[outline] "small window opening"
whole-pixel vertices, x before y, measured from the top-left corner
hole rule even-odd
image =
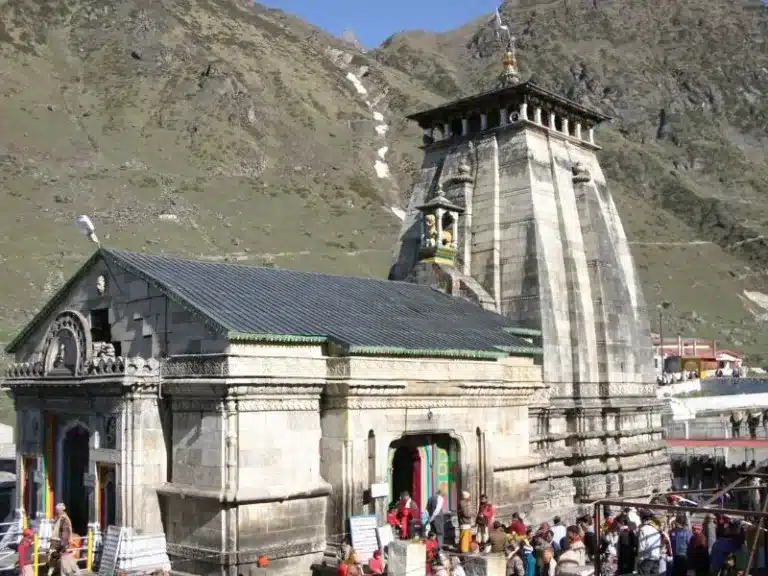
[[[116,356],[121,356],[121,343],[112,341],[111,327],[109,320],[109,312],[108,308],[92,310],[90,314],[91,324],[91,337],[93,342],[98,342],[111,343],[114,347]]]

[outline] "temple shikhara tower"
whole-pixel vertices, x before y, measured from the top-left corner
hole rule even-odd
[[[610,496],[648,494],[653,487],[667,488],[671,480],[661,426],[661,405],[656,399],[649,325],[645,303],[622,224],[598,160],[595,128],[609,118],[519,77],[514,50],[511,46],[504,56],[504,67],[495,89],[409,116],[424,129],[424,161],[416,178],[390,279],[432,285],[508,317],[520,329],[539,339],[543,350],[543,379],[550,393],[547,400],[529,407],[530,452],[536,463],[528,472],[531,483],[530,503],[535,511],[562,510],[582,500]]]

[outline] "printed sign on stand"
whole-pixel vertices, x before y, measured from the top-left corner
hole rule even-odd
[[[365,563],[372,557],[374,552],[379,549],[377,534],[377,520],[375,515],[358,515],[349,518],[350,534],[352,546],[356,552],[357,558],[360,563]]]

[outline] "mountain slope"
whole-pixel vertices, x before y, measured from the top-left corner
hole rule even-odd
[[[664,321],[665,333],[714,337],[768,359],[768,332],[764,322],[766,310],[745,296],[745,291],[768,291],[765,273],[768,257],[768,167],[768,43],[768,10],[759,0],[738,2],[685,0],[638,3],[621,0],[568,0],[559,2],[505,1],[501,12],[517,38],[522,75],[615,117],[613,124],[600,128],[597,141],[605,148],[600,157],[629,236],[651,308],[665,299],[673,303]],[[407,71],[422,53],[418,77],[425,79],[425,87],[439,93],[469,92],[488,87],[499,68],[499,44],[494,35],[490,17],[445,35],[406,33],[390,38],[375,54],[380,61]],[[658,329],[658,317],[652,312],[652,327]]]
[[[117,4],[90,0],[7,0],[0,4],[0,181],[2,251],[0,263],[0,340],[19,327],[92,249],[71,225],[76,214],[90,214],[105,245],[355,274],[386,275],[399,225],[390,207],[404,204],[413,170],[420,162],[420,130],[404,121],[405,113],[487,87],[499,71],[500,50],[487,16],[444,35],[419,32],[396,35],[375,51],[364,53],[287,14],[231,0],[129,0]],[[758,237],[768,229],[768,190],[766,168],[768,61],[766,10],[760,3],[688,0],[638,4],[628,1],[506,2],[502,11],[519,38],[521,69],[541,83],[618,117],[600,131],[601,157],[631,240],[649,301],[672,300],[664,330],[718,337],[758,355],[766,349],[765,311],[743,292],[768,293],[765,271],[768,248]],[[376,163],[385,158],[392,178],[378,177]]]
[[[386,274],[398,220],[383,208],[397,203],[390,190],[398,187],[378,180],[373,168],[378,144],[371,111],[342,68],[349,46],[281,13],[222,0],[127,1],[114,5],[96,1],[53,2],[11,0],[0,6],[0,75],[0,195],[5,209],[0,217],[3,246],[0,267],[0,310],[6,334],[17,327],[93,248],[77,235],[72,223],[76,214],[89,213],[106,245],[240,259],[361,274]],[[386,83],[394,100],[408,83],[403,74],[378,72],[375,63],[368,75]],[[411,154],[417,158],[418,131],[413,128]],[[367,61],[358,53],[348,67],[357,69]],[[396,169],[398,156],[392,156],[389,163]]]

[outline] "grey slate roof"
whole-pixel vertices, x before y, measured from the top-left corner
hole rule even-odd
[[[425,355],[449,355],[461,351],[479,357],[506,353],[525,354],[540,354],[540,349],[509,330],[515,327],[507,318],[485,310],[467,301],[443,293],[430,287],[379,279],[330,275],[233,263],[211,262],[101,248],[94,256],[101,255],[109,262],[152,283],[180,304],[204,316],[234,339],[334,342],[348,349],[350,353],[396,353],[421,352]],[[8,347],[15,347],[19,337]]]

